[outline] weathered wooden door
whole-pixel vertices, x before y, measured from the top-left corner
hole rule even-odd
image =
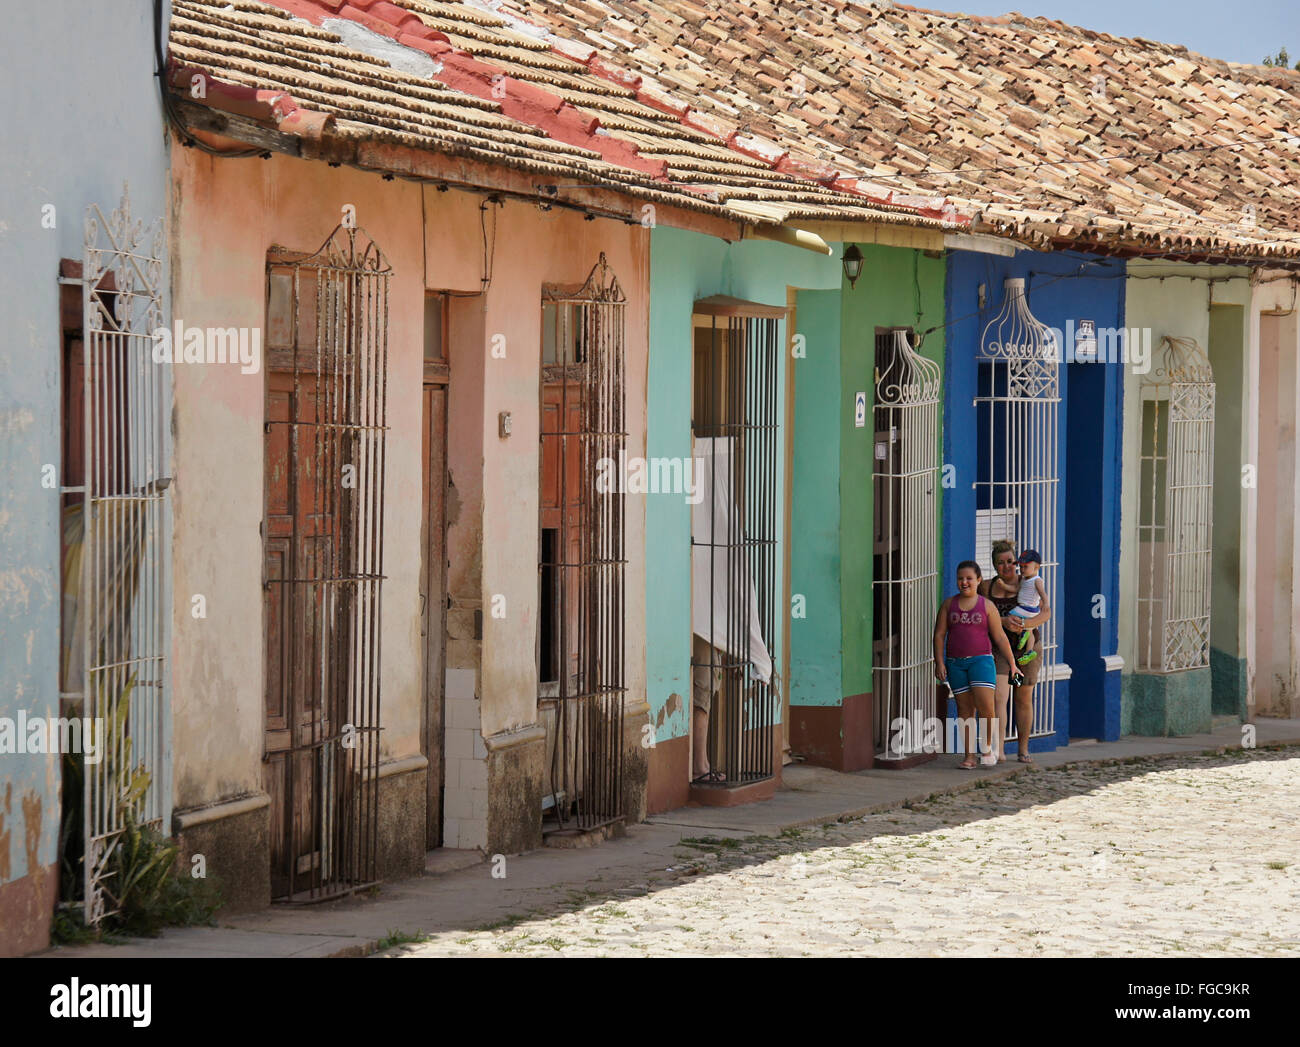
[[[622,817],[621,774],[624,683],[623,647],[624,492],[613,473],[623,466],[626,439],[623,347],[625,298],[602,256],[581,288],[543,287],[540,411],[539,616],[538,648],[539,710],[547,731],[549,782],[542,808],[550,807],[560,831],[567,831],[571,812],[579,831],[589,830]]]
[[[264,783],[271,800],[271,872],[273,897],[290,901],[316,901],[365,886],[376,879],[380,706],[379,671],[383,553],[384,447],[387,375],[387,282],[390,271],[380,252],[360,231],[340,225],[317,253],[305,256],[273,249],[268,262],[264,455],[264,619],[266,648]]]
[[[560,682],[562,667],[567,667],[567,693],[574,693],[578,663],[578,601],[571,595],[562,609],[559,603],[561,590],[574,595],[581,580],[574,572],[581,560],[582,516],[582,471],[581,442],[582,394],[576,381],[552,378],[543,382],[541,430],[542,437],[541,476],[541,561],[543,595],[541,676],[543,684]]]
[[[313,375],[272,369],[267,378],[267,424],[265,437],[266,517],[265,548],[267,673],[266,691],[265,786],[271,801],[272,896],[288,894],[290,863],[301,875],[319,869],[321,858],[320,792],[322,775],[321,748],[312,742],[332,735],[334,712],[320,699],[326,691],[320,658],[322,633],[332,632],[326,620],[333,602],[324,585],[296,586],[293,579],[329,578],[335,528],[322,485],[325,464],[296,443],[304,426],[311,426],[317,411],[317,382]]]
[[[423,464],[423,558],[421,580],[421,627],[424,646],[424,698],[425,716],[422,731],[422,749],[428,761],[426,820],[426,846],[431,849],[442,846],[443,802],[445,775],[444,740],[444,688],[446,584],[445,515],[446,475],[446,381],[429,380],[427,367],[423,390],[422,460]]]

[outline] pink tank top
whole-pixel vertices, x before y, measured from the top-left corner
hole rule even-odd
[[[987,600],[979,595],[976,605],[970,611],[962,611],[958,605],[958,598],[954,598],[948,608],[947,656],[951,658],[964,658],[992,654],[992,649],[986,614]]]

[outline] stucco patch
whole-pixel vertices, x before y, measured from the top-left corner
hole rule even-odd
[[[33,791],[24,795],[22,802],[24,820],[26,867],[30,874],[39,876],[42,866],[38,859],[40,840],[43,822],[42,813],[43,802],[40,794]]]
[[[656,728],[662,727],[667,720],[677,716],[683,705],[681,694],[672,693],[657,714],[655,722]]]

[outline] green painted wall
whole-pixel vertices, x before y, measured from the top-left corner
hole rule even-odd
[[[837,290],[843,277],[837,248],[831,257],[786,245],[762,241],[727,242],[704,235],[663,227],[654,229],[651,241],[647,456],[685,458],[690,456],[691,372],[690,321],[694,300],[716,294],[727,294],[772,305],[786,305],[787,287]],[[680,495],[654,494],[646,495],[647,631],[647,699],[658,742],[686,735],[690,693],[690,507]],[[778,421],[783,425],[787,359],[783,351],[777,394]],[[768,640],[776,666],[782,665],[780,629]],[[777,594],[777,618],[789,612],[788,597]],[[784,470],[778,469],[778,506],[784,501]],[[778,570],[784,555],[783,538],[777,552]],[[785,326],[782,322],[780,336],[785,345]]]
[[[1240,446],[1243,421],[1243,380],[1246,310],[1240,305],[1214,306],[1210,312],[1208,351],[1216,382],[1213,512],[1213,543],[1216,551],[1240,551],[1242,499]],[[1246,705],[1244,647],[1239,645],[1240,615],[1236,596],[1239,592],[1241,557],[1237,555],[1215,555],[1212,560],[1211,659],[1213,672],[1212,703],[1215,714],[1235,714]]]
[[[842,699],[842,630],[840,588],[840,417],[831,406],[839,401],[841,354],[841,291],[801,291],[797,297],[796,326],[805,339],[803,358],[795,360],[795,403],[794,460],[791,517],[791,596],[802,597],[802,619],[794,609],[791,624],[791,704],[803,706],[838,706]]]
[[[869,417],[865,429],[854,425],[854,398],[857,391],[867,392],[869,413],[874,402],[875,327],[911,325],[919,332],[944,323],[945,259],[909,249],[863,245],[864,263],[862,275],[852,291],[846,285],[842,296],[841,387],[835,401],[840,410],[840,512],[841,606],[843,637],[842,695],[854,695],[872,691],[872,538],[874,431]],[[921,353],[943,367],[945,347],[942,328],[924,337]],[[936,527],[942,518],[942,501],[936,513]],[[937,547],[936,562],[942,564],[942,549]],[[796,474],[802,465],[796,458]]]

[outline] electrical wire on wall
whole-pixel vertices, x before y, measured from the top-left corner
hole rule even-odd
[[[497,215],[493,213],[491,240],[490,247],[487,230],[487,209],[489,204],[503,205],[497,196],[490,196],[483,200],[479,208],[481,229],[483,240],[483,274],[481,278],[482,286],[481,293],[486,293],[492,283],[495,255],[495,248],[497,225]]]

